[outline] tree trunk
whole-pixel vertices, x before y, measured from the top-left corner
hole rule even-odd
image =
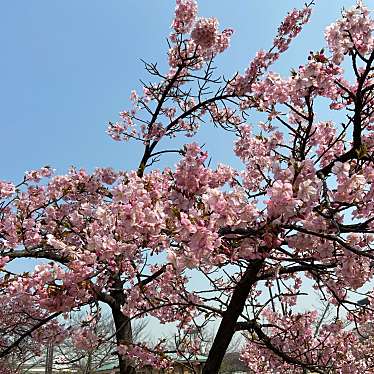
[[[88,356],[84,372],[84,374],[91,374],[92,372],[92,351],[89,351],[88,354]]]
[[[112,310],[112,314],[116,330],[116,337],[117,345],[123,344],[132,343],[132,332],[131,323],[130,319],[123,314],[119,308],[114,307]],[[132,365],[129,359],[125,358],[118,354],[119,370],[120,374],[135,374],[135,369]]]
[[[115,301],[115,303],[111,304],[112,315],[115,326],[116,332],[116,340],[117,346],[122,344],[127,345],[133,343],[132,330],[131,322],[130,318],[124,315],[121,310],[121,306],[126,303],[126,298],[123,289],[123,284],[118,273],[113,279],[113,289],[111,295]],[[135,374],[135,369],[129,359],[124,357],[117,353],[118,357],[119,367],[119,374]]]
[[[248,296],[253,286],[257,280],[257,276],[263,264],[264,260],[254,260],[246,270],[243,276],[237,284],[232,295],[229,305],[224,313],[218,330],[209,353],[208,358],[203,369],[202,374],[216,374],[219,370],[226,352],[236,330],[236,324],[244,308]]]

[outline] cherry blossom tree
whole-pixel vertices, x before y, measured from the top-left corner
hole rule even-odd
[[[120,121],[108,125],[108,134],[116,141],[138,141],[143,150],[137,171],[116,171],[101,168],[91,174],[74,168],[66,175],[54,176],[50,168],[29,172],[20,184],[0,183],[0,260],[3,303],[9,311],[2,314],[0,320],[2,357],[33,341],[60,340],[67,335],[74,336],[79,346],[90,349],[101,341],[92,328],[101,302],[110,307],[115,325],[120,373],[132,373],[138,365],[171,366],[162,341],[154,347],[134,343],[131,334],[131,319],[147,315],[155,316],[161,323],[176,322],[181,335],[194,328],[198,330],[210,321],[220,321],[203,373],[217,373],[226,351],[236,331],[245,331],[246,343],[240,357],[255,373],[373,373],[373,344],[365,329],[373,320],[373,293],[370,285],[373,277],[374,190],[373,183],[374,23],[366,6],[360,1],[325,30],[326,49],[310,52],[302,66],[293,68],[289,77],[282,77],[271,69],[309,20],[313,3],[289,12],[281,24],[269,49],[258,51],[244,72],[236,72],[228,79],[217,75],[213,59],[228,48],[234,30],[219,28],[218,19],[199,17],[196,0],[177,0],[168,53],[169,71],[161,72],[156,64],[144,63],[153,81],[143,84],[141,93],[131,92],[132,108],[120,113]],[[209,166],[207,151],[194,140],[181,147],[170,145],[175,137],[194,137],[201,125],[209,123],[236,136],[232,151],[243,163],[238,171],[227,165]],[[75,331],[66,330],[56,315],[68,318],[71,312],[91,306],[93,316]],[[334,320],[325,323],[308,302],[314,294],[334,307]],[[45,259],[32,272],[20,274],[9,271],[9,264],[19,258]],[[166,154],[176,154],[177,166],[158,170],[156,162]],[[198,337],[178,348],[180,352],[199,353]],[[207,280],[201,289],[191,289],[189,282],[195,273]],[[319,116],[317,110],[326,106],[332,117]],[[263,120],[253,124],[253,113],[262,113]],[[369,304],[364,307],[356,302],[366,296]],[[9,314],[17,315],[17,321],[9,324]]]

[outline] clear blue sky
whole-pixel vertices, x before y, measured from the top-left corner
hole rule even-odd
[[[139,88],[138,78],[145,78],[140,58],[159,63],[165,67],[167,46],[164,38],[168,35],[174,8],[174,1],[126,0],[31,0],[1,1],[0,24],[0,42],[2,53],[0,61],[1,144],[0,151],[0,179],[18,181],[25,171],[48,164],[57,169],[58,174],[66,172],[70,165],[90,169],[99,166],[111,166],[115,168],[130,169],[137,164],[141,150],[139,145],[115,143],[105,133],[107,120],[116,120],[118,112],[128,107],[129,92],[133,88]],[[288,10],[295,6],[301,6],[305,1],[293,0],[234,0],[230,1],[200,0],[200,14],[204,16],[217,16],[222,27],[232,27],[236,30],[232,42],[232,47],[217,61],[228,76],[238,70],[242,72],[257,49],[269,47],[278,25]],[[352,0],[317,0],[311,23],[275,68],[284,74],[305,61],[308,51],[322,47],[324,27],[336,19],[342,7],[353,4]],[[230,138],[221,133],[208,148],[218,158],[230,163],[232,156]],[[367,5],[373,9],[374,0],[368,0]]]

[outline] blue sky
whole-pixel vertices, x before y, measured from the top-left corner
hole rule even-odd
[[[140,58],[166,66],[167,37],[174,9],[174,1],[124,0],[67,0],[61,1],[39,0],[29,1],[14,0],[2,2],[0,16],[0,44],[3,52],[0,61],[1,84],[0,88],[1,120],[0,179],[17,181],[22,178],[24,171],[50,164],[59,173],[65,173],[70,165],[90,169],[101,166],[111,166],[115,168],[130,169],[136,167],[142,150],[139,144],[113,142],[105,133],[107,120],[116,120],[118,112],[129,107],[129,90],[140,87],[137,79],[146,78]],[[216,61],[222,71],[229,76],[236,71],[243,71],[251,58],[259,48],[269,47],[278,25],[288,10],[303,5],[303,0],[241,0],[225,1],[201,0],[199,4],[201,16],[217,16],[222,27],[232,27],[236,30],[232,40],[232,48]],[[283,74],[304,62],[309,51],[319,49],[323,44],[323,28],[339,16],[341,7],[353,5],[353,0],[317,0],[312,20],[275,68]],[[217,161],[233,162],[232,141],[228,135],[214,132],[208,126],[201,135],[213,140],[206,147]],[[369,0],[366,4],[373,9],[374,0]]]

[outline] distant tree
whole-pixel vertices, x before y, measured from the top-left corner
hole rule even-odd
[[[90,341],[90,336],[83,333],[78,336],[74,333],[61,344],[54,346],[54,366],[69,367],[75,370],[80,374],[90,374],[94,373],[104,365],[109,364],[118,365],[118,360],[116,352],[116,331],[112,320],[109,315],[105,315],[98,320],[94,327],[89,323],[90,328],[93,328],[94,338],[94,342]],[[147,340],[147,328],[148,322],[145,320],[139,320],[132,324],[132,330],[134,343]],[[76,322],[75,325],[80,325],[83,319],[79,316],[75,318]]]

